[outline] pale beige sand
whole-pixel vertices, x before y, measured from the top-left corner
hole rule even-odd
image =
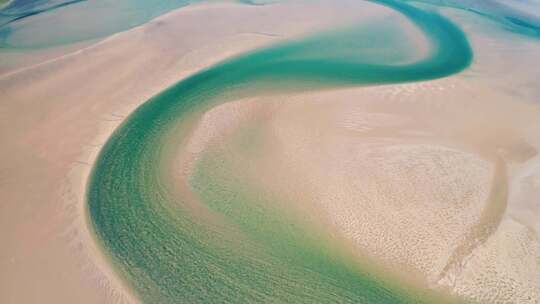
[[[508,193],[512,179],[507,172],[509,166],[535,154],[536,150],[516,134],[513,128],[533,122],[540,113],[538,106],[514,104],[511,99],[497,100],[489,91],[473,85],[480,100],[469,105],[469,84],[461,78],[427,83],[302,95],[293,97],[246,100],[219,106],[205,115],[191,141],[191,152],[196,155],[213,144],[224,153],[239,155],[247,165],[238,171],[251,171],[251,176],[261,175],[259,183],[277,193],[287,202],[296,202],[307,218],[313,210],[334,227],[337,237],[352,243],[361,257],[368,256],[381,262],[389,272],[414,284],[452,290],[457,294],[494,303],[535,303],[539,290],[537,273],[540,268],[538,236],[529,227],[515,223],[506,209]],[[255,145],[263,147],[246,153],[242,136],[259,136]],[[237,143],[236,151],[222,144],[229,137]],[[248,126],[255,135],[241,135]],[[487,107],[494,107],[493,111],[481,111]],[[479,119],[479,111],[488,116]],[[527,187],[539,187],[528,182]],[[496,125],[496,134],[491,133]]]
[[[4,65],[0,78],[0,136],[2,140],[0,196],[2,200],[0,215],[0,237],[2,244],[0,255],[0,303],[109,303],[133,300],[115,277],[95,246],[87,229],[84,214],[84,186],[92,163],[99,149],[113,130],[135,107],[173,83],[200,69],[232,55],[290,37],[323,28],[356,20],[365,21],[390,14],[390,10],[371,4],[349,2],[337,7],[330,1],[324,1],[315,6],[298,3],[263,6],[243,6],[236,4],[199,5],[179,10],[137,29],[116,35],[95,45],[66,54],[70,49],[34,54],[16,58],[16,54],[9,55],[14,65]]]
[[[335,229],[336,236],[351,244],[360,256],[377,259],[390,273],[413,283],[451,291],[458,295],[484,303],[538,303],[540,298],[540,211],[538,198],[540,193],[540,140],[540,107],[536,81],[539,72],[527,66],[540,59],[540,44],[514,36],[497,33],[487,24],[471,24],[463,14],[451,11],[452,17],[465,24],[476,51],[476,59],[470,70],[447,79],[420,83],[244,100],[220,106],[207,113],[192,136],[190,151],[195,156],[205,149],[213,149],[242,157],[248,171],[265,187],[272,189],[287,202],[296,202],[297,208],[315,212]],[[247,143],[238,138],[253,138],[251,150],[245,153]],[[252,134],[244,134],[248,128]]]
[[[536,82],[539,71],[529,69],[540,53],[540,45],[516,38],[514,45],[496,40],[492,33],[482,32],[471,36],[477,55],[475,65],[462,75],[441,81],[239,101],[213,110],[201,121],[190,146],[192,157],[206,148],[217,137],[225,140],[248,124],[259,129],[274,149],[265,149],[253,170],[265,169],[281,179],[261,178],[261,183],[269,183],[285,197],[302,199],[332,225],[338,237],[351,244],[359,255],[373,256],[397,275],[408,270],[403,278],[450,289],[459,294],[493,303],[535,303],[540,297],[539,207],[540,169],[537,151],[540,147]],[[249,7],[229,4],[203,5],[180,10],[147,25],[67,55],[68,50],[34,55],[25,67],[22,56],[0,74],[0,128],[2,168],[0,178],[0,238],[4,247],[0,255],[0,303],[112,303],[132,300],[94,246],[85,226],[83,192],[91,163],[108,135],[135,107],[180,78],[231,55],[336,23],[388,15],[387,9],[365,3],[336,6],[330,0],[308,8],[298,4]],[[501,196],[492,188],[508,189],[509,200],[493,205],[493,199]],[[465,16],[451,12],[457,21],[467,21]],[[468,24],[471,33],[479,26]]]
[[[15,73],[49,61],[53,61],[60,58],[65,55],[74,53],[88,47],[92,47],[97,41],[86,41],[73,44],[51,48],[33,50],[29,49],[4,49],[0,50],[0,55],[2,59],[0,62],[0,77],[5,76],[11,73]]]

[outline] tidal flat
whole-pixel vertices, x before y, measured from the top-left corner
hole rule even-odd
[[[153,3],[126,1],[114,3],[15,0],[2,8],[0,71],[2,181],[0,191],[5,201],[0,214],[0,235],[6,246],[0,256],[0,303],[535,303],[540,300],[540,211],[537,200],[540,190],[538,158],[540,123],[540,92],[534,83],[540,71],[533,66],[540,55],[540,41],[534,31],[535,14],[493,1],[482,6],[464,1],[283,1],[247,2],[212,1]],[[76,15],[102,11],[100,23]]]

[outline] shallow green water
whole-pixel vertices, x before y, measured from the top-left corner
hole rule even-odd
[[[414,294],[370,274],[341,255],[323,236],[313,235],[291,217],[265,203],[272,198],[256,191],[235,192],[231,189],[247,189],[249,185],[223,181],[232,168],[219,167],[219,163],[204,160],[191,182],[205,204],[196,212],[175,188],[171,175],[175,151],[191,129],[192,123],[206,110],[220,103],[247,96],[364,85],[376,85],[433,79],[459,72],[471,63],[472,52],[465,36],[455,25],[439,15],[423,11],[398,1],[377,1],[402,13],[418,26],[432,44],[433,50],[426,58],[414,63],[404,63],[415,54],[401,32],[398,24],[362,25],[315,35],[236,57],[185,79],[142,105],[115,131],[100,153],[88,184],[88,207],[90,222],[99,242],[108,254],[114,267],[145,303],[245,303],[269,302],[288,303],[407,303],[430,302],[431,297]]]

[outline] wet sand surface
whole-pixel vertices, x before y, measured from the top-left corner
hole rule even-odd
[[[538,196],[540,192],[539,135],[540,96],[530,64],[539,59],[540,43],[508,33],[500,33],[491,22],[479,22],[469,14],[449,9],[443,12],[465,29],[475,52],[475,61],[466,72],[444,79],[424,82],[241,99],[208,110],[189,133],[187,146],[176,157],[189,163],[174,169],[183,193],[190,192],[195,205],[210,198],[199,185],[210,177],[217,187],[229,188],[232,196],[262,190],[270,198],[262,202],[288,211],[291,218],[329,239],[351,259],[371,270],[383,273],[382,278],[421,291],[430,288],[483,303],[536,303],[540,297],[540,234]],[[29,67],[13,53],[14,65],[1,63],[0,84],[0,136],[4,143],[1,149],[0,193],[3,199],[0,215],[0,235],[4,245],[0,258],[0,303],[110,303],[137,302],[129,284],[119,278],[103,248],[97,245],[87,222],[85,193],[89,174],[98,152],[116,127],[139,105],[179,80],[228,57],[337,24],[397,17],[389,8],[345,1],[340,7],[326,2],[311,7],[301,3],[252,6],[233,4],[194,5],[169,14],[150,23],[74,52],[68,48],[28,56]],[[423,37],[403,19],[399,19],[418,46],[419,59],[428,53]],[[217,162],[233,170],[229,177],[205,170]],[[200,19],[212,20],[201,26]]]
[[[474,24],[483,30],[470,35],[477,56],[470,70],[448,79],[413,84],[243,100],[216,108],[204,116],[191,140],[191,151],[196,157],[206,147],[223,162],[228,158],[241,181],[256,181],[261,189],[269,189],[284,202],[295,205],[300,217],[320,219],[360,253],[383,261],[387,271],[400,278],[406,268],[407,277],[403,279],[453,292],[480,303],[533,303],[539,298],[538,263],[538,234],[535,181],[538,147],[534,134],[539,131],[537,91],[529,85],[537,72],[509,74],[507,70],[526,70],[526,64],[535,57],[539,44],[510,35],[503,38],[511,41],[500,42],[501,34],[492,32],[488,24]],[[448,10],[456,20],[469,21],[459,12]],[[516,49],[521,51],[522,58],[511,58]]]
[[[315,12],[321,17],[318,22],[296,10],[289,11],[289,7],[264,8],[235,5],[217,4],[208,6],[202,5],[180,10],[133,31],[115,36],[82,51],[68,54],[47,63],[4,76],[0,80],[2,119],[1,136],[5,143],[0,151],[3,158],[1,191],[3,200],[0,224],[4,245],[0,262],[2,266],[0,300],[4,303],[73,303],[112,303],[124,298],[119,283],[111,283],[111,272],[101,258],[86,227],[84,211],[84,195],[87,176],[96,154],[111,132],[136,106],[184,76],[227,57],[280,39],[289,35],[299,34],[334,21],[332,8],[322,6]],[[276,13],[296,24],[291,28],[288,22],[274,23]],[[207,22],[202,28],[198,21],[204,17],[216,22]],[[185,32],[197,34],[186,37]],[[238,18],[241,14],[249,17]]]

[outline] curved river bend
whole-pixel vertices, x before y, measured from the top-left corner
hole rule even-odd
[[[184,142],[196,121],[204,112],[217,105],[234,99],[259,95],[366,85],[375,85],[435,79],[456,73],[467,67],[472,59],[472,52],[463,32],[442,16],[424,11],[399,1],[385,0],[376,2],[398,11],[412,21],[423,33],[431,45],[431,52],[419,61],[407,63],[399,56],[378,57],[368,50],[362,40],[382,36],[391,48],[401,47],[402,36],[392,34],[392,29],[373,29],[367,35],[361,26],[326,33],[280,44],[237,57],[200,72],[176,84],[139,107],[112,135],[99,155],[89,181],[87,197],[90,222],[100,244],[108,254],[115,269],[145,303],[255,303],[264,302],[307,303],[407,303],[430,302],[429,296],[419,296],[376,277],[337,253],[300,226],[288,225],[278,210],[261,210],[243,199],[226,203],[232,208],[237,207],[237,212],[227,213],[214,204],[202,206],[195,212],[188,198],[178,194],[171,176],[175,153]],[[343,55],[333,46],[352,40],[355,53]],[[218,216],[220,221],[208,220]]]

